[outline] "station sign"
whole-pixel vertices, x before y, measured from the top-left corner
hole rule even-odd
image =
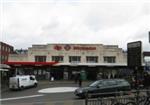
[[[87,51],[90,50],[88,51],[96,50],[96,47],[92,46],[81,46],[73,45],[75,46],[67,45],[64,46],[60,45],[56,45],[55,44],[54,49],[58,51],[65,50],[67,51],[72,50],[82,50]]]
[[[142,66],[142,42],[141,41],[137,41],[135,42],[131,42],[127,44],[127,48],[128,52],[127,50],[128,54],[127,59],[127,63],[129,67],[138,67]]]

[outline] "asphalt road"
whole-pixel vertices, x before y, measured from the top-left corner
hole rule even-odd
[[[72,81],[56,81],[52,82],[44,81],[40,81],[38,87],[34,88],[35,87],[31,88],[25,89],[21,91],[11,91],[9,90],[2,92],[0,102],[1,102],[0,105],[85,105],[85,100],[79,98],[74,95],[74,91],[70,92],[66,92],[62,93],[58,92],[59,93],[39,93],[38,91],[42,89],[53,88],[60,88],[62,89],[61,91],[61,92],[68,89],[63,89],[62,88],[63,87],[67,87],[78,88],[78,84],[76,84]],[[83,87],[88,85],[93,81],[83,82]]]
[[[84,105],[84,100],[79,98],[75,96],[73,92],[57,93],[39,93],[38,91],[42,89],[48,88],[63,87],[74,87],[78,88],[78,84],[76,84],[72,81],[58,81],[54,82],[42,81],[41,83],[40,81],[38,86],[39,87],[26,89],[22,91],[13,91],[7,90],[9,91],[2,92],[1,99],[1,105]],[[92,82],[83,82],[83,86],[86,86]]]

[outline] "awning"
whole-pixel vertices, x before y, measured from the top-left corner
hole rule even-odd
[[[5,62],[5,64],[12,66],[51,66],[57,64],[59,62]]]
[[[127,64],[125,63],[59,63],[54,66],[87,66],[91,67],[100,66],[112,67],[119,66],[127,66]]]
[[[0,71],[10,71],[7,69],[0,69]]]
[[[8,65],[4,64],[0,64],[0,68],[2,69],[6,68],[4,69],[9,69],[11,67]]]

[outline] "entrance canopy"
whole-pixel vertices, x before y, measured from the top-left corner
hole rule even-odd
[[[59,62],[5,62],[5,64],[12,66],[51,66],[57,64]]]

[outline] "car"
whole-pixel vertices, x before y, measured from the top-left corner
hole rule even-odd
[[[79,97],[83,98],[86,97],[86,93],[90,94],[88,93],[90,93],[94,95],[95,94],[101,95],[105,93],[105,95],[109,95],[116,92],[125,91],[129,91],[131,90],[131,86],[128,81],[127,81],[124,79],[100,79],[102,80],[98,80],[94,82],[93,83],[86,87],[82,87],[75,90],[74,94]]]
[[[23,90],[24,88],[31,87],[37,87],[38,82],[37,81],[34,75],[18,75],[14,77],[10,77],[9,82],[9,86],[10,90],[14,90],[18,89]]]

